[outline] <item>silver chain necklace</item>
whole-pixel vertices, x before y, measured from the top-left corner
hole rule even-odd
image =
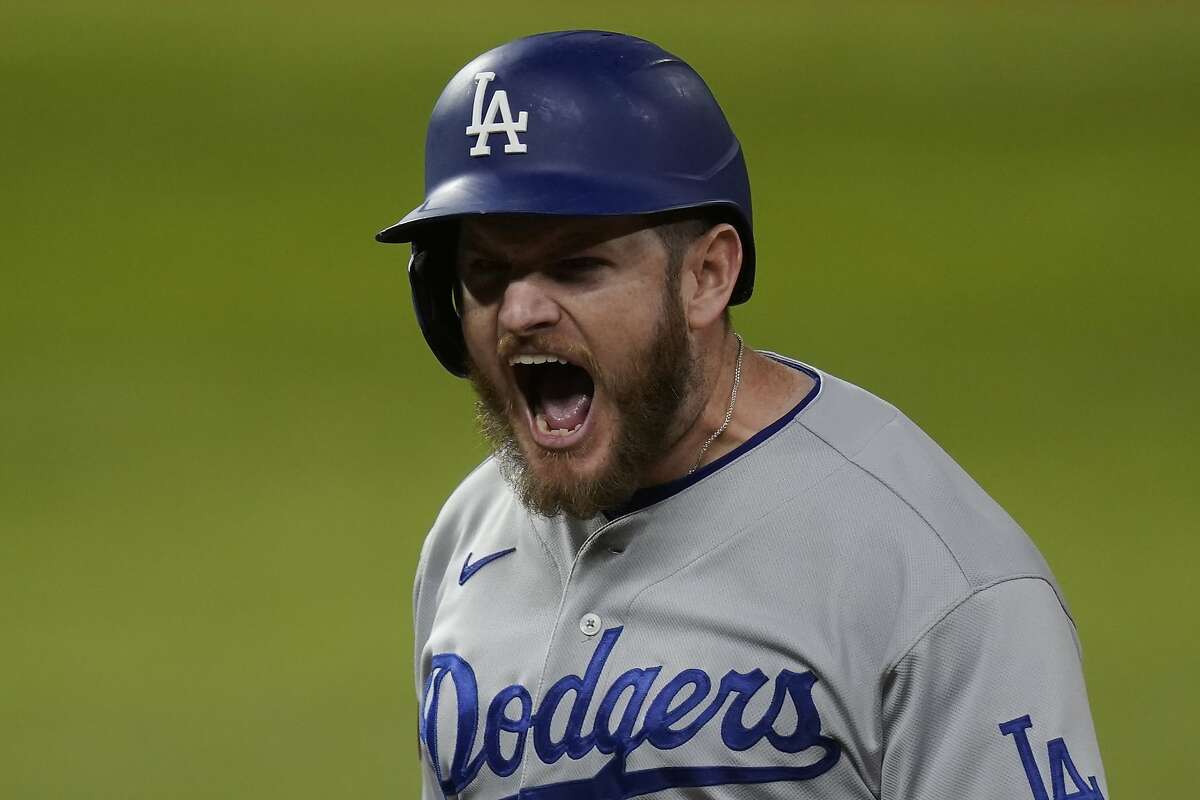
[[[718,429],[708,437],[700,450],[694,465],[686,474],[691,475],[699,468],[705,454],[710,447],[727,429],[731,422],[733,415],[741,379],[741,373],[744,348],[744,342],[741,336],[735,332],[734,335],[738,343],[733,385],[730,400],[722,423]]]

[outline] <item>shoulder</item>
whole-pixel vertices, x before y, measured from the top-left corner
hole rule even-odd
[[[448,531],[466,526],[475,527],[499,508],[506,507],[515,500],[508,485],[503,476],[497,458],[489,456],[472,470],[456,487],[447,499],[439,513],[431,530],[430,537],[445,536]]]
[[[453,491],[441,508],[424,542],[418,571],[423,575],[437,570],[453,556],[463,545],[470,546],[476,543],[485,546],[487,533],[501,526],[500,520],[510,514],[517,502],[501,473],[495,457],[489,457],[468,474]]]
[[[859,480],[878,485],[895,505],[907,507],[953,559],[972,591],[1011,577],[1051,577],[1047,564],[1022,528],[935,442],[896,407],[857,386],[822,373],[822,392],[798,422],[851,465]]]
[[[414,589],[414,606],[419,626],[423,609],[432,609],[444,583],[456,581],[456,570],[466,554],[474,552],[491,552],[488,547],[503,540],[505,533],[511,530],[513,516],[519,505],[503,477],[495,458],[489,457],[474,469],[454,490],[441,509],[424,541],[418,563]]]
[[[807,491],[806,507],[821,512],[819,528],[839,538],[838,546],[852,551],[861,584],[872,585],[874,592],[859,594],[858,611],[864,619],[878,615],[892,620],[888,650],[903,646],[966,599],[988,588],[1019,578],[1031,578],[1051,589],[1064,613],[1067,605],[1047,563],[1021,527],[948,454],[895,406],[856,386],[819,370],[820,392],[794,421],[811,446],[824,452],[830,470],[816,491]]]

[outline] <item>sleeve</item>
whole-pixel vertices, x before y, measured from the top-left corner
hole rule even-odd
[[[421,780],[421,800],[443,800],[444,796],[432,773],[421,742],[420,727],[420,720],[423,713],[423,652],[428,633],[428,625],[422,614],[422,590],[429,554],[431,535],[423,543],[414,580],[412,622],[414,655],[413,672],[417,708],[415,737],[416,745],[416,753]]]
[[[1041,578],[1015,578],[975,591],[925,632],[888,673],[883,697],[884,755],[881,799],[970,800],[1106,800],[1107,787],[1086,695],[1076,632],[1052,587]]]

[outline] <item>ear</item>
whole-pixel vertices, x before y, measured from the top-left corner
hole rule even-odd
[[[685,256],[682,268],[681,283],[685,315],[690,328],[694,330],[706,328],[722,317],[741,270],[743,252],[740,237],[732,225],[721,223],[712,227],[691,244]]]

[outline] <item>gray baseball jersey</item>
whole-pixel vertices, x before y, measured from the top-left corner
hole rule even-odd
[[[892,798],[908,800],[1102,800],[1107,790],[1082,678],[1078,637],[1061,593],[1042,556],[1015,522],[931,440],[895,408],[864,390],[802,364],[779,358],[815,378],[814,390],[789,413],[733,451],[682,480],[638,492],[627,506],[589,521],[533,516],[520,505],[490,459],[459,486],[440,514],[423,548],[415,589],[415,657],[425,797],[540,800],[650,798]]]

